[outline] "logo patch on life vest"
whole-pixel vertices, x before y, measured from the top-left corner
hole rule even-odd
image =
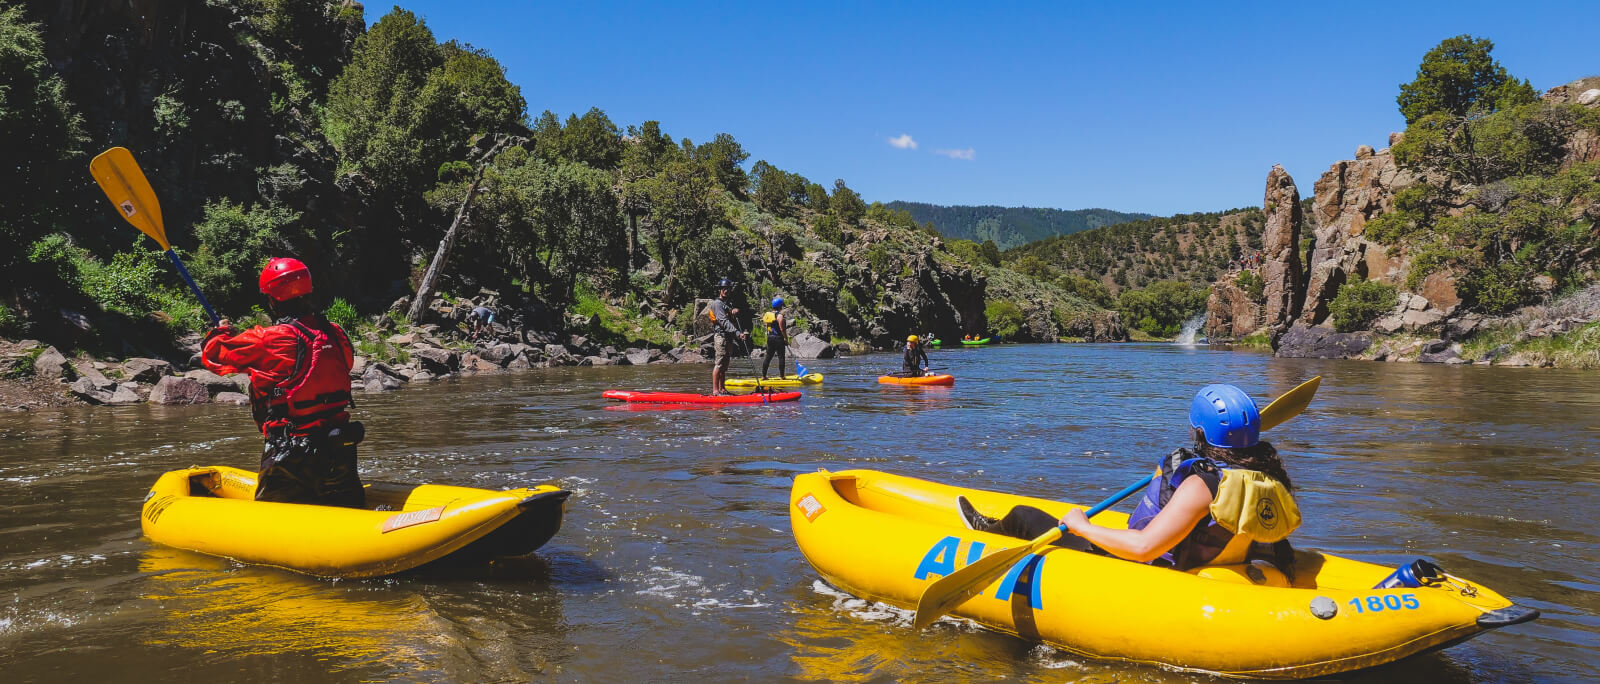
[[[396,514],[388,517],[381,527],[381,534],[404,528],[436,521],[440,519],[444,510],[444,505],[432,508]]]
[[[1256,515],[1262,526],[1264,528],[1269,530],[1275,528],[1278,521],[1278,516],[1274,507],[1271,499],[1265,498],[1258,500],[1257,506]]]
[[[804,514],[808,522],[814,521],[816,518],[825,513],[826,509],[812,494],[808,493],[795,502],[795,506]]]

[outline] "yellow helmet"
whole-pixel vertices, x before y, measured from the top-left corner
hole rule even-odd
[[[907,336],[907,343],[915,343],[919,341],[918,336],[914,334]]]

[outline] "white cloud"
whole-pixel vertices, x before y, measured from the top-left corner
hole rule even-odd
[[[970,161],[975,160],[975,149],[970,147],[965,149],[936,149],[934,153],[954,159]]]
[[[887,142],[892,146],[899,149],[918,149],[918,143],[908,134],[902,134],[897,137],[888,138]]]

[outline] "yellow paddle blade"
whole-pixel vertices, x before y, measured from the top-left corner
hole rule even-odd
[[[128,149],[121,147],[113,147],[95,157],[90,164],[91,174],[117,209],[123,218],[157,242],[164,251],[171,248],[165,235],[160,206],[153,190]]]
[[[1260,412],[1261,426],[1262,431],[1268,430],[1301,413],[1311,402],[1320,384],[1321,376],[1316,376],[1288,392],[1280,396]]]

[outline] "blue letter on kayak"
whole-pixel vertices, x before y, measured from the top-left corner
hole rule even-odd
[[[947,576],[955,572],[955,560],[960,539],[954,536],[948,536],[934,545],[921,562],[914,575],[915,579],[926,579],[931,574]]]
[[[1000,585],[994,598],[1008,600],[1011,595],[1025,590],[1029,593],[1031,607],[1035,610],[1041,609],[1042,605],[1040,582],[1044,557],[1040,555],[1029,555],[1011,568]],[[1028,580],[1021,580],[1025,573],[1029,576]]]
[[[981,559],[983,551],[985,547],[984,543],[980,541],[974,541],[970,544],[967,556],[966,565],[971,565]]]

